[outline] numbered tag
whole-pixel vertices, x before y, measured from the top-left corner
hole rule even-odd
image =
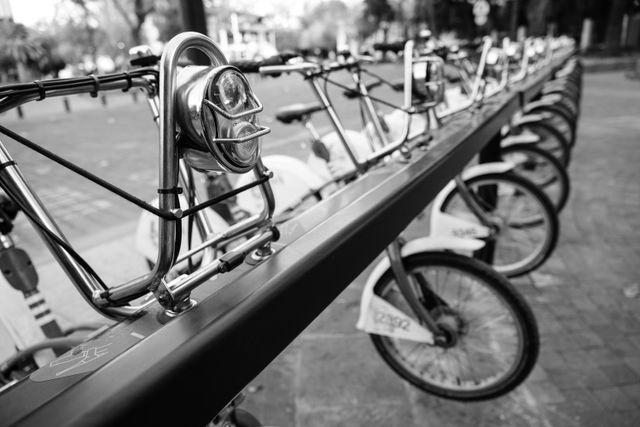
[[[434,212],[432,220],[432,235],[439,235],[452,236],[462,238],[473,238],[482,239],[490,236],[490,229],[476,222],[465,219],[442,212]]]
[[[383,299],[374,294],[372,294],[367,305],[362,308],[363,312],[356,327],[364,332],[430,344],[433,344],[433,334],[413,319]]]

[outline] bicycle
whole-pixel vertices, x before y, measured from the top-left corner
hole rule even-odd
[[[542,99],[524,106],[521,114],[516,115],[510,128],[505,127],[500,145],[502,160],[509,160],[516,165],[515,172],[531,180],[547,194],[558,213],[565,206],[570,190],[570,185],[565,167],[556,156],[562,156],[568,150],[563,142],[558,145],[562,148],[554,154],[553,149],[559,144],[544,144],[541,136],[553,133],[556,126],[553,113],[554,104]],[[473,96],[462,97],[462,93],[478,92],[481,85],[479,76],[472,77],[469,70],[473,68],[465,53],[456,46],[437,48],[439,55],[446,59],[453,58],[453,63],[449,75],[456,71],[460,76],[454,80],[452,88],[445,90],[449,96],[456,87],[460,87],[460,94],[453,94],[453,100],[449,100],[450,107],[441,107],[437,110],[434,119],[436,123],[443,117],[471,108]],[[501,72],[492,73],[503,80],[492,92],[497,93],[499,88],[503,86],[506,78],[509,84],[520,82],[529,74],[529,57],[526,53],[526,45],[520,48],[520,59],[516,66],[512,65],[513,61],[518,59],[517,50],[511,42],[505,41],[503,50],[509,63],[502,66]],[[398,122],[401,118],[393,112],[384,118],[389,128],[399,127]],[[385,50],[398,48],[396,43],[388,46],[378,46]],[[493,66],[500,54],[494,51]],[[423,120],[421,127],[427,126],[428,121]],[[397,89],[398,84],[389,84],[392,88]],[[413,120],[420,121],[420,117]]]
[[[526,274],[541,265],[551,254],[557,242],[559,223],[553,206],[545,194],[532,183],[510,172],[515,164],[494,162],[469,167],[459,176],[442,190],[434,200],[431,210],[431,234],[475,238],[492,242],[495,250],[492,264],[496,270],[510,277]],[[483,51],[470,101],[451,106],[447,111],[434,112],[431,100],[424,94],[410,101],[426,114],[421,127],[428,130],[430,123],[441,123],[443,119],[476,106],[475,99],[482,100],[480,87],[485,86],[481,81],[491,48],[491,41],[485,41]],[[366,105],[372,101],[365,84],[360,84],[356,89],[344,88],[357,95],[368,109],[369,116],[381,145],[386,147],[385,127],[376,113],[375,107]],[[407,136],[407,125],[403,124],[403,131],[393,133],[396,124],[385,115],[383,119],[390,134],[402,134],[417,146],[428,147],[428,140],[419,134]],[[504,213],[498,210],[505,206],[512,207],[512,202],[518,202],[525,216],[514,217],[514,211],[510,209]],[[486,96],[497,93],[506,86],[508,80],[505,72],[501,72],[501,80]],[[412,51],[403,47],[405,58],[412,58]],[[397,90],[399,84],[385,83]],[[406,109],[403,113],[406,121],[408,114]],[[397,49],[399,44],[393,44],[392,48]],[[504,200],[498,204],[498,196]],[[514,248],[519,251],[513,257]],[[405,69],[412,64],[405,64]],[[386,101],[377,99],[378,103]]]
[[[401,239],[394,240],[386,250],[386,257],[374,268],[361,297],[361,312],[357,327],[372,335],[377,350],[393,370],[406,380],[425,391],[442,397],[459,400],[489,399],[506,393],[522,382],[534,366],[538,351],[538,335],[535,320],[524,300],[507,280],[482,262],[452,252],[471,252],[485,246],[482,241],[445,236],[423,238],[405,242]],[[475,333],[472,313],[462,311],[457,299],[465,285],[484,295],[483,303],[499,307],[499,314],[510,320],[503,324],[496,318],[486,322],[500,324],[495,331],[494,344],[500,331],[505,332],[514,346],[505,345],[500,348],[511,353],[507,368],[492,366],[493,360],[484,365],[484,381],[462,378],[473,369],[473,356],[468,356],[467,363],[470,367],[465,373],[452,367],[450,372],[440,372],[432,377],[409,375],[398,352],[391,353],[387,344],[396,340],[420,343],[423,354],[455,348],[459,350],[463,342]],[[304,76],[321,102],[321,106],[302,106],[281,111],[277,116],[286,121],[303,120],[315,111],[326,110],[340,140],[346,141],[342,147],[351,164],[349,170],[340,170],[338,175],[354,178],[388,161],[389,156],[402,151],[407,136],[369,152],[363,160],[349,143],[349,139],[332,104],[316,80],[334,71],[347,70],[355,74],[359,66],[358,60],[324,67],[310,63],[260,67],[260,72],[265,75],[277,75],[294,72]],[[453,271],[458,283],[448,283],[432,272],[440,270]],[[400,309],[389,301],[387,291],[394,287],[404,305]],[[414,77],[409,72],[405,76],[405,93],[411,95]],[[430,63],[424,58],[415,61],[408,55],[408,69],[412,70],[413,65]],[[383,272],[386,282],[383,289],[376,285],[379,272]],[[412,110],[410,95],[406,95],[405,109]],[[448,293],[446,288],[458,284],[458,291]],[[488,357],[492,350],[486,348],[478,351]],[[454,359],[461,356],[452,349],[449,355]],[[478,308],[474,313],[480,316],[488,312]],[[458,378],[458,384],[449,381],[448,375]],[[376,113],[369,108],[364,110],[370,116]],[[367,91],[362,82],[358,80],[361,90]],[[407,122],[405,134],[410,126]]]
[[[95,97],[101,92],[112,90],[141,90],[146,93],[153,119],[160,128],[159,199],[157,207],[145,202],[0,124],[0,133],[123,198],[159,218],[159,242],[151,272],[109,287],[71,246],[51,215],[28,184],[6,147],[0,141],[0,186],[15,206],[13,210],[3,207],[5,224],[10,224],[13,213],[23,212],[87,303],[103,316],[113,319],[126,319],[155,304],[159,306],[163,323],[197,306],[190,293],[208,279],[231,271],[249,259],[254,265],[266,261],[274,252],[270,244],[279,237],[272,220],[274,200],[269,182],[271,175],[260,160],[260,138],[270,131],[257,120],[262,107],[244,75],[230,64],[214,42],[202,34],[186,32],[170,40],[161,59],[144,54],[132,61],[138,68],[127,72],[12,84],[0,87],[0,111],[6,111],[31,101],[71,94],[88,93]],[[214,232],[206,212],[210,207],[254,186],[260,188],[265,208],[220,232]],[[189,184],[189,168],[228,174],[253,172],[255,179],[243,188],[230,190],[216,197],[200,202]],[[73,348],[79,341],[56,342],[49,340],[19,352],[2,366],[3,374],[14,373],[23,366],[15,362],[28,357],[39,347]],[[24,253],[11,246],[5,232],[3,242],[14,256],[10,261],[17,267],[28,266],[22,281],[25,289],[30,292],[36,288],[32,265],[28,263]],[[202,241],[180,256],[183,218],[188,221],[187,234],[191,234],[193,221]],[[208,66],[178,65],[179,58],[190,49],[200,50],[211,61]],[[255,426],[255,420],[231,406],[218,419],[235,421],[240,426]],[[18,378],[8,377],[4,389],[14,386]],[[181,203],[179,195],[184,188],[186,196]],[[237,242],[233,247],[223,245],[230,241]],[[24,375],[36,368],[29,365]],[[74,357],[70,351],[63,357]],[[98,330],[99,337],[107,331]]]

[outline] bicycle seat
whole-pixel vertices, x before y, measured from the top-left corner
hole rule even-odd
[[[287,106],[279,108],[276,113],[276,119],[283,123],[288,124],[298,120],[301,121],[306,117],[316,112],[324,109],[323,105],[312,103],[314,104],[294,104]]]
[[[400,92],[404,90],[404,79],[396,79],[390,83],[391,88],[395,91]]]
[[[390,83],[390,87],[396,92],[400,92],[404,91],[404,79],[396,79]],[[422,94],[414,87],[412,91],[414,99],[419,102],[421,101],[425,101],[427,98]]]
[[[346,97],[350,99],[354,99],[358,97],[360,93],[358,89],[355,84],[351,85],[349,89],[344,91],[343,94]],[[382,85],[382,81],[376,80],[377,81],[372,81],[365,84],[367,91],[369,91],[381,85]]]

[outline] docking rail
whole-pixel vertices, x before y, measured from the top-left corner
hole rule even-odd
[[[476,155],[489,152],[501,128],[520,107],[520,102],[533,98],[562,62],[558,61],[555,66],[540,72],[492,99],[474,113],[463,113],[433,135],[439,142],[432,150],[415,152],[409,162],[378,167],[280,228],[282,237],[274,246],[276,254],[258,266],[244,265],[197,288],[192,295],[199,302],[195,308],[163,325],[159,320],[159,308],[152,307],[135,318],[120,323],[82,346],[81,350],[57,360],[36,372],[29,378],[0,395],[0,424],[27,426],[77,426],[130,425],[139,420],[148,425],[204,425],[256,376],[336,298],[430,202],[444,185]]]

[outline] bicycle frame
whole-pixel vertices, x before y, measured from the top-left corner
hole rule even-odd
[[[509,76],[508,57],[503,51],[499,51],[492,47],[491,39],[485,39],[473,84],[476,96],[472,95],[467,103],[455,107],[444,113],[437,113],[433,105],[426,106],[427,124],[425,131],[429,131],[429,123],[434,123],[435,128],[441,127],[441,118],[469,109],[489,97],[493,96],[506,88],[510,81]],[[500,226],[496,220],[482,208],[477,197],[466,185],[461,173],[453,179],[453,186],[447,186],[442,190],[443,194],[451,191],[452,187],[457,187],[463,200],[480,224],[476,224],[440,213],[432,217],[432,230],[437,230],[441,228],[446,231],[433,231],[441,235],[447,235],[452,234],[459,237],[490,239],[498,233]],[[479,87],[487,87],[483,81],[487,65],[501,65],[500,82],[491,92],[480,91]],[[474,174],[479,170],[503,173],[512,169],[514,165],[507,162],[494,162],[471,168],[470,173]],[[379,117],[370,114],[370,118],[374,123],[373,127],[379,140],[384,141],[384,133],[381,126]],[[372,103],[366,88],[359,95],[366,106]],[[370,111],[375,111],[375,107],[371,106]],[[419,138],[420,143],[424,138]],[[409,138],[413,142],[415,138]]]
[[[402,110],[408,113],[404,120],[401,137],[394,141],[388,142],[383,132],[374,107],[370,100],[366,101],[366,113],[382,135],[382,147],[369,154],[364,160],[360,159],[351,147],[345,129],[332,104],[318,82],[318,78],[324,75],[327,71],[318,65],[311,63],[305,63],[290,65],[261,67],[260,72],[267,75],[294,72],[300,73],[304,78],[308,80],[312,90],[326,111],[332,125],[357,172],[364,173],[372,166],[388,155],[397,150],[407,141],[411,124],[411,115],[414,111],[411,96],[413,80],[412,75],[413,42],[409,41],[405,47],[404,96]],[[349,70],[358,90],[368,95],[367,87],[361,80],[357,70],[357,63],[341,65],[333,69],[345,69]]]
[[[217,46],[209,38],[198,33],[181,33],[168,43],[160,61],[159,83],[156,70],[138,71],[122,75],[92,76],[70,83],[66,80],[47,82],[36,82],[34,91],[17,94],[5,92],[0,103],[0,112],[45,96],[60,96],[74,93],[96,93],[102,90],[127,90],[131,88],[142,88],[146,93],[153,116],[160,129],[159,207],[153,212],[159,216],[159,244],[156,264],[151,272],[119,285],[108,287],[87,271],[84,265],[64,248],[59,241],[68,244],[61,230],[25,179],[4,145],[0,141],[0,186],[34,216],[30,220],[78,291],[92,307],[105,316],[117,318],[127,317],[153,302],[153,298],[142,305],[130,305],[133,300],[151,292],[168,313],[178,313],[194,306],[189,294],[195,287],[214,276],[232,269],[249,254],[255,251],[263,258],[271,253],[270,242],[278,237],[272,224],[273,196],[268,180],[271,176],[259,159],[253,168],[256,181],[252,186],[259,185],[264,201],[263,211],[234,225],[222,233],[214,234],[201,207],[195,205],[188,214],[197,214],[195,218],[203,243],[178,260],[175,249],[178,238],[177,221],[184,217],[186,212],[177,203],[176,193],[179,183],[179,174],[184,186],[188,166],[178,158],[179,148],[176,139],[176,117],[178,113],[175,95],[178,89],[178,58],[189,49],[197,49],[208,57],[213,67],[227,65],[227,60]],[[204,255],[199,270],[168,281],[167,275],[176,263],[201,251]],[[223,241],[243,236],[251,232],[255,234],[221,258],[214,258],[211,248]],[[255,133],[237,140],[238,143],[264,134],[270,130],[262,127]],[[2,131],[20,142],[25,139],[14,133]],[[243,114],[254,114],[263,108],[258,102],[258,109]],[[68,83],[61,89],[56,89],[62,83]],[[117,194],[126,198],[121,190]]]

